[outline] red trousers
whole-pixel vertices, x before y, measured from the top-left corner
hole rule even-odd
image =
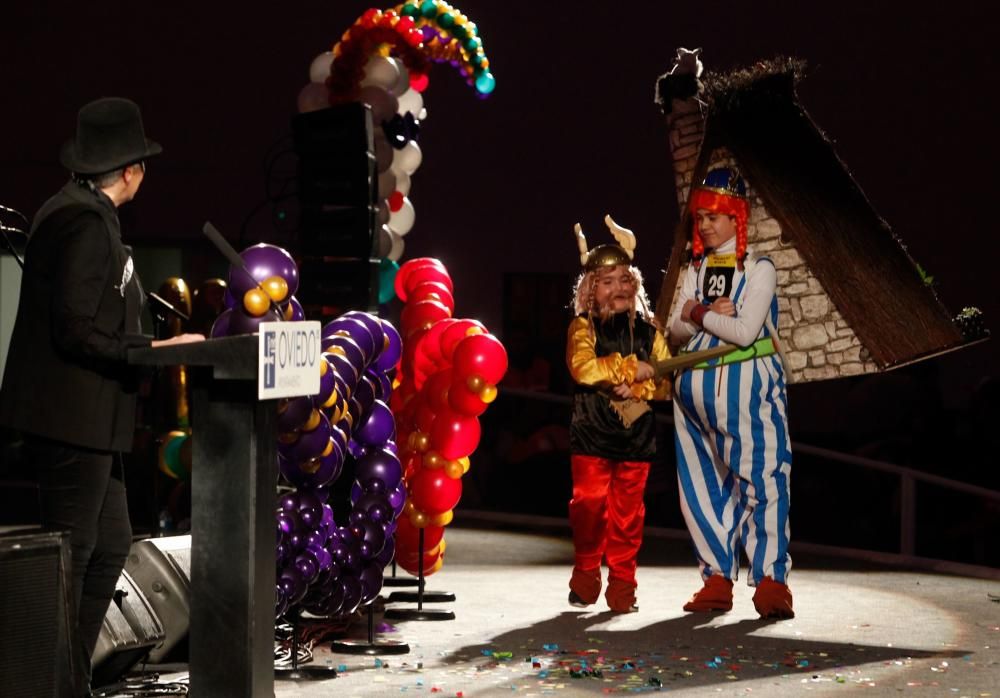
[[[637,556],[642,538],[645,510],[643,495],[650,466],[650,462],[628,461],[615,461],[593,456],[573,454],[571,458],[573,485],[573,497],[569,504],[569,514],[575,550],[575,567],[582,571],[598,570],[604,557],[609,568],[609,577],[634,585]]]

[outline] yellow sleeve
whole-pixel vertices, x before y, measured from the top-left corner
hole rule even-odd
[[[634,396],[639,399],[646,400],[665,400],[670,398],[671,392],[671,380],[665,376],[659,380],[651,379],[632,385],[632,391]],[[658,329],[654,336],[653,346],[650,355],[650,363],[654,365],[661,361],[671,358],[671,353],[663,335]]]
[[[577,383],[593,386],[606,385],[611,386],[633,382],[639,361],[635,355],[624,357],[617,352],[601,357],[596,357],[594,336],[587,318],[577,317],[571,322],[568,333],[566,359],[571,376]]]

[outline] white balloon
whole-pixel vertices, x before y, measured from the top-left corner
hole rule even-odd
[[[375,256],[379,258],[385,257],[390,254],[395,237],[390,229],[385,225],[381,225],[376,234]]]
[[[389,220],[387,224],[392,231],[401,237],[406,235],[413,227],[415,220],[415,211],[413,206],[409,199],[404,196],[402,205],[399,210],[390,212]]]
[[[414,141],[410,139],[402,149],[394,149],[392,166],[397,172],[402,172],[408,175],[412,175],[420,165],[422,161],[422,153],[418,144]]]
[[[299,93],[297,100],[298,111],[301,113],[312,112],[330,107],[329,98],[329,93],[325,85],[312,82],[306,85]]]
[[[421,108],[421,109],[418,115],[417,114],[417,119],[420,121],[425,121],[427,118],[428,113],[426,108]]]
[[[377,185],[378,196],[383,199],[388,198],[396,189],[398,179],[396,174],[390,167],[379,173]]]
[[[320,53],[312,62],[309,71],[310,82],[323,84],[330,75],[331,71],[331,67],[334,57],[331,51]]]
[[[398,191],[407,197],[410,192],[411,186],[411,179],[410,175],[403,171],[390,168],[390,169],[395,175],[395,187],[394,191]]]
[[[398,97],[398,113],[404,115],[408,112],[417,117],[423,108],[423,99],[421,93],[409,87],[403,94]]]
[[[398,97],[405,93],[410,87],[410,78],[408,70],[405,65],[401,60],[397,60],[396,63],[399,73],[397,81],[390,90],[394,95]]]
[[[380,175],[390,169],[395,155],[394,150],[380,126],[374,130],[373,139],[376,161],[376,168]]]
[[[398,262],[403,255],[405,244],[404,240],[400,237],[390,232],[392,236],[392,241],[389,253],[385,256],[392,261]]]
[[[398,106],[398,101],[396,97],[381,87],[374,85],[370,85],[361,88],[359,94],[358,101],[366,103],[370,106],[372,110],[373,120],[376,125],[380,125],[385,121],[390,120],[396,113]]]
[[[400,72],[396,62],[392,57],[374,56],[366,63],[364,70],[364,76],[359,83],[362,87],[372,85],[391,91],[399,79]]]

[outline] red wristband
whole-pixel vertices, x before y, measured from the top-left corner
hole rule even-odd
[[[703,327],[703,319],[706,313],[709,312],[709,307],[698,303],[690,312],[691,322],[700,327]]]

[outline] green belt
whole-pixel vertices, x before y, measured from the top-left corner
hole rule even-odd
[[[768,336],[758,340],[748,347],[737,349],[716,359],[710,359],[697,364],[691,367],[693,369],[707,369],[742,362],[750,359],[766,357],[777,352],[772,337]]]

